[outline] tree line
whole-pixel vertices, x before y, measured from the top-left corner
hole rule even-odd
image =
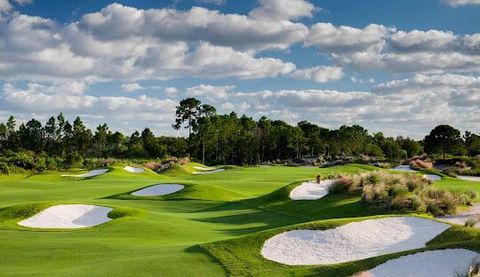
[[[480,137],[468,131],[462,136],[459,130],[447,125],[441,125],[432,130],[423,140],[418,141],[408,137],[388,137],[380,133],[369,134],[366,129],[358,125],[344,125],[337,129],[328,129],[306,121],[298,122],[295,126],[280,120],[273,120],[264,116],[257,120],[245,115],[239,116],[233,112],[229,114],[217,114],[215,107],[205,104],[194,98],[188,98],[181,101],[177,107],[175,123],[171,126],[176,129],[184,128],[188,129],[188,138],[179,137],[155,136],[148,127],[141,132],[136,131],[129,135],[125,135],[120,132],[110,130],[107,124],[101,124],[93,130],[88,129],[79,116],[71,124],[62,113],[55,117],[51,116],[45,124],[33,118],[25,123],[18,124],[12,115],[5,123],[0,123],[0,153],[4,156],[9,156],[26,151],[42,156],[61,158],[67,166],[86,158],[155,159],[159,159],[171,156],[182,157],[186,156],[210,164],[235,164],[240,165],[299,159],[303,157],[315,157],[322,156],[326,159],[349,156],[354,157],[367,156],[390,160],[405,159],[423,153],[446,155],[467,155],[474,156],[480,154]]]

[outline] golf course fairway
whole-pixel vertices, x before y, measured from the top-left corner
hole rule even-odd
[[[268,238],[285,231],[301,228],[314,228],[327,229],[367,218],[385,217],[384,212],[367,208],[360,201],[360,197],[348,194],[328,195],[316,201],[292,201],[289,197],[289,191],[303,182],[313,180],[317,174],[356,173],[381,169],[370,166],[353,164],[326,168],[273,166],[269,167],[232,167],[215,174],[196,175],[181,168],[173,168],[160,175],[148,170],[143,173],[132,174],[119,167],[111,167],[107,173],[92,178],[76,180],[62,177],[63,172],[47,172],[39,174],[0,176],[0,266],[3,276],[203,276],[250,275],[260,276],[299,275],[344,276],[372,268],[391,259],[418,251],[414,250],[329,266],[287,266],[264,259],[260,254],[261,247]],[[30,217],[51,206],[69,204],[94,205],[113,208],[109,215],[112,220],[97,226],[79,229],[40,229],[20,226],[18,222]],[[426,244],[429,250],[441,247],[480,250],[480,230],[458,226],[453,226]],[[185,189],[168,195],[153,197],[133,197],[130,193],[152,185],[163,184],[185,184]],[[444,178],[433,185],[445,188],[471,188],[480,191],[480,183],[464,181],[453,178]]]

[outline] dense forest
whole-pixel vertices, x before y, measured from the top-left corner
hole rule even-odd
[[[188,129],[188,137],[156,137],[149,128],[127,135],[113,131],[105,124],[101,124],[94,130],[87,129],[79,116],[71,123],[61,114],[51,118],[44,124],[35,119],[18,125],[13,115],[4,123],[0,123],[0,143],[1,163],[11,163],[24,168],[34,167],[47,168],[68,167],[81,165],[89,158],[146,159],[161,159],[167,157],[189,157],[210,164],[235,164],[239,165],[292,160],[308,157],[322,157],[327,160],[343,157],[368,157],[380,160],[395,160],[406,159],[424,152],[441,155],[475,156],[480,154],[480,136],[467,131],[462,137],[459,130],[447,125],[438,125],[421,142],[407,137],[387,137],[380,133],[369,134],[366,129],[358,125],[342,126],[338,129],[328,129],[306,121],[299,122],[294,126],[280,120],[272,120],[266,117],[256,120],[245,115],[239,116],[233,112],[229,114],[217,114],[215,107],[205,104],[194,98],[188,98],[181,101],[177,107],[176,120],[172,126],[176,129],[184,128]],[[37,165],[28,165],[29,162]]]

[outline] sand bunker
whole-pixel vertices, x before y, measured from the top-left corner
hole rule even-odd
[[[73,204],[69,205],[58,205],[50,207],[33,216],[18,223],[19,225],[27,227],[38,228],[82,228],[94,226],[113,220],[108,217],[108,213],[113,209],[111,208],[92,205]]]
[[[193,174],[198,175],[209,174],[221,172],[225,171],[225,169],[218,169],[210,171],[197,172],[193,172]]]
[[[289,197],[293,200],[316,200],[321,198],[328,194],[328,190],[331,185],[336,181],[334,180],[324,180],[319,183],[315,182],[305,182],[298,186],[293,189],[290,193]]]
[[[128,172],[133,173],[144,173],[145,171],[145,169],[143,168],[133,167],[129,166],[125,166],[123,169]]]
[[[411,168],[410,165],[400,165],[391,169],[395,170],[409,172],[418,172],[418,171]]]
[[[480,204],[475,204],[466,211],[453,215],[449,215],[438,217],[437,218],[437,219],[455,224],[461,225],[465,225],[465,223],[469,218],[473,218],[479,221],[475,226],[476,227],[480,227]]]
[[[423,175],[423,178],[431,181],[437,181],[442,179],[441,176],[433,174],[427,174]]]
[[[463,180],[471,181],[480,182],[480,176],[470,176],[462,175],[458,175],[457,178]]]
[[[215,167],[203,167],[197,166],[192,168],[194,168],[194,169],[202,171],[212,171],[216,169]]]
[[[325,230],[294,230],[279,234],[267,240],[264,244],[261,253],[266,259],[289,265],[318,265],[333,264],[364,259],[397,252],[425,247],[426,243],[450,227],[449,225],[430,220],[413,217],[395,217],[391,218],[373,219],[350,223],[333,229]]]
[[[181,190],[185,187],[184,185],[174,184],[160,184],[152,186],[133,192],[132,195],[139,196],[158,196],[171,194],[177,192]]]
[[[93,170],[83,174],[77,175],[62,175],[62,177],[68,177],[83,178],[87,178],[96,176],[101,175],[109,171],[107,170],[109,169],[96,169],[98,170]]]
[[[427,277],[442,277],[463,276],[467,276],[469,268],[472,262],[478,255],[478,253],[469,250],[461,249],[448,249],[444,250],[439,250],[422,252],[413,254],[390,260],[385,263],[380,265],[369,271],[364,275],[371,277],[414,277],[418,276]]]

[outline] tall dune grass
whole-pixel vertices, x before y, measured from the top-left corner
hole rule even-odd
[[[362,201],[368,205],[395,210],[422,212],[427,212],[436,216],[455,213],[458,205],[471,205],[477,195],[475,191],[455,192],[435,188],[431,185],[431,181],[414,174],[393,174],[385,172],[372,172],[348,176],[341,176],[329,189],[329,193],[340,193],[344,192],[361,194]]]

